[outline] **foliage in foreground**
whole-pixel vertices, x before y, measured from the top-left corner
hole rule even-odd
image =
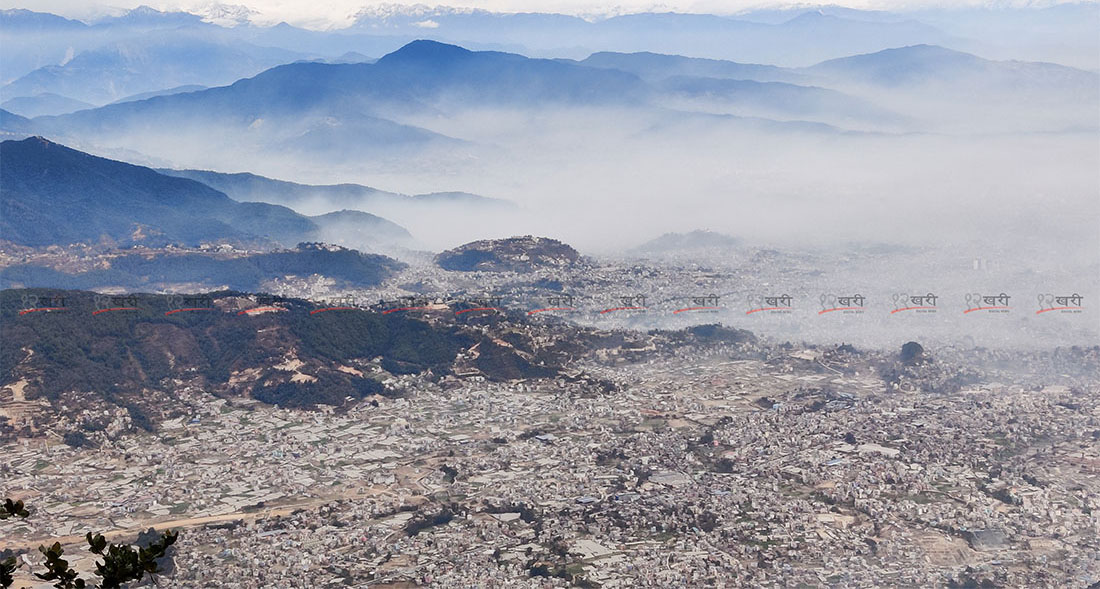
[[[136,547],[121,543],[111,545],[102,534],[86,533],[86,538],[91,552],[103,558],[96,562],[96,575],[102,578],[98,589],[122,589],[128,583],[141,581],[148,577],[154,580],[162,570],[160,562],[168,553],[170,548],[178,539],[178,533],[169,530],[162,533],[146,547]],[[55,542],[51,547],[40,546],[39,550],[45,558],[43,565],[47,571],[34,574],[38,578],[47,581],[53,581],[55,589],[83,589],[93,587],[76,572],[64,557],[64,550],[59,542]],[[26,518],[31,514],[22,501],[14,501],[10,498],[5,500],[0,516],[0,520],[16,517]],[[0,588],[9,588],[14,582],[14,572],[19,566],[15,556],[0,561]]]

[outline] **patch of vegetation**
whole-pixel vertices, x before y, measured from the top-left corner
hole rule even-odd
[[[135,582],[139,583],[148,578],[152,583],[157,583],[157,575],[161,574],[171,559],[170,551],[178,538],[178,532],[167,531],[158,533],[151,529],[138,536],[135,547],[128,544],[111,544],[100,534],[87,533],[85,537],[91,552],[101,557],[103,561],[97,561],[95,574],[100,578],[98,589],[121,589]],[[96,587],[81,577],[64,558],[64,550],[59,541],[50,546],[40,546],[39,551],[43,555],[45,572],[34,574],[43,581],[52,581],[55,589],[82,589]],[[6,589],[14,585],[14,573],[19,567],[17,559],[13,556],[0,561],[0,588]],[[0,520],[16,517],[26,518],[31,514],[22,501],[15,501],[7,498],[0,513]]]

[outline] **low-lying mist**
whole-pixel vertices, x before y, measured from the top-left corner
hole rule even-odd
[[[712,78],[661,83],[647,57],[621,57],[650,72],[652,79],[565,63],[468,52],[460,48],[420,42],[372,66],[289,66],[225,88],[33,122],[57,134],[56,140],[93,153],[163,168],[243,172],[300,184],[291,193],[256,188],[231,197],[285,205],[310,216],[351,209],[378,215],[409,230],[408,248],[436,252],[475,240],[529,234],[558,238],[603,261],[635,256],[629,250],[662,234],[706,229],[739,238],[744,253],[772,247],[797,257],[773,263],[739,263],[733,250],[695,252],[665,264],[719,269],[737,280],[714,287],[740,298],[781,290],[809,301],[823,292],[859,292],[880,302],[898,293],[1008,293],[1025,306],[1039,293],[1079,294],[1093,301],[1100,272],[1100,145],[1095,114],[1100,76],[1047,64],[992,62],[940,48],[913,48],[785,73],[800,83],[763,86]],[[780,337],[843,337],[880,344],[898,334],[875,321],[854,322],[846,336],[840,320],[827,331],[781,318],[757,326]],[[994,329],[974,339],[1090,342],[1098,332],[1095,320],[1077,318],[1064,330],[1045,318],[1040,331]],[[917,322],[903,332],[950,339],[964,333],[952,311],[951,320]],[[897,61],[922,64],[900,79],[889,65]],[[317,85],[303,85],[298,75],[312,76]],[[1010,321],[1031,322],[1025,310]],[[443,192],[443,199],[408,196]]]
[[[379,154],[347,145],[342,156],[260,149],[222,129],[190,127],[170,140],[159,133],[118,135],[112,142],[150,155],[153,165],[244,172],[310,184],[350,182],[407,194],[458,190],[514,202],[518,211],[492,211],[469,204],[422,206],[373,204],[363,209],[405,226],[425,249],[438,250],[475,239],[529,233],[558,237],[591,253],[612,253],[668,232],[705,228],[738,236],[756,243],[824,245],[860,241],[930,245],[967,244],[1060,259],[1093,261],[1099,248],[1095,222],[1100,214],[1100,181],[1096,173],[1100,150],[1094,132],[959,135],[850,132],[823,125],[637,109],[598,108],[527,111],[496,109],[468,110],[445,117],[420,117],[403,121],[461,141],[458,145]],[[328,203],[322,196],[290,205],[309,215],[350,208],[346,201]]]

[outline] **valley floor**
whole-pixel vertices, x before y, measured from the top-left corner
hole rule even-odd
[[[402,399],[377,398],[343,409],[308,412],[215,398],[195,389],[177,391],[192,417],[163,423],[158,434],[121,434],[95,448],[75,449],[37,439],[7,443],[2,494],[24,498],[35,512],[27,520],[7,521],[0,547],[22,551],[61,536],[80,571],[94,568],[80,535],[98,530],[128,541],[147,526],[183,528],[169,584],[174,587],[498,586],[801,587],[945,586],[988,580],[998,587],[1085,587],[1100,580],[1100,408],[1097,382],[1022,386],[988,379],[947,395],[889,383],[857,359],[840,365],[814,349],[792,349],[786,357],[743,359],[717,348],[654,357],[641,364],[589,365],[584,368],[619,385],[619,391],[568,393],[555,381],[482,382],[476,379],[413,386]],[[37,587],[22,568],[17,586]]]

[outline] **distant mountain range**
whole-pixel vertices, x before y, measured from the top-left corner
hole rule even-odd
[[[156,31],[166,38],[183,31],[332,58],[351,51],[367,55],[383,55],[412,40],[426,37],[479,49],[496,49],[538,56],[581,58],[596,51],[646,51],[801,67],[832,58],[907,45],[939,44],[994,57],[1052,61],[1089,69],[1100,69],[1100,42],[1094,32],[1100,9],[1091,1],[1049,7],[1005,5],[858,10],[844,7],[795,5],[780,9],[742,11],[736,15],[680,14],[669,12],[592,14],[584,18],[554,13],[506,13],[436,6],[388,4],[364,7],[350,26],[334,20],[321,30],[306,30],[283,22],[270,27],[262,14],[241,6],[212,4],[187,12],[161,12],[144,6],[119,15],[82,22],[25,10],[0,10],[0,34],[12,38],[35,35],[35,46],[15,47],[6,43],[4,83],[42,66],[60,64],[71,47],[77,54],[120,38]],[[318,8],[314,17],[337,13]]]
[[[736,114],[782,120],[800,120],[817,121],[854,128],[897,123],[903,120],[901,116],[881,108],[869,101],[831,89],[812,85],[820,80],[800,70],[766,65],[746,64],[728,61],[659,54],[649,52],[629,53],[600,52],[578,62],[586,66],[630,72],[649,82],[656,90],[661,104],[681,110]]]
[[[227,288],[251,292],[263,290],[269,283],[291,277],[323,276],[340,287],[354,288],[375,286],[403,268],[403,264],[387,257],[328,245],[302,243],[294,249],[244,255],[189,251],[185,252],[154,252],[122,253],[110,257],[109,262],[97,268],[83,272],[69,273],[33,263],[15,265],[0,269],[0,288],[38,287],[60,289],[89,289],[122,288],[132,292],[201,287],[207,289]]]
[[[597,52],[576,63],[590,67],[619,70],[629,72],[649,81],[659,81],[674,77],[695,77],[746,80],[752,80],[760,82],[788,82],[795,83],[804,81],[805,77],[787,68],[768,65],[748,64],[722,60],[697,58],[648,52],[625,53],[611,52]]]
[[[0,136],[5,136],[9,137],[18,136],[24,137],[31,132],[33,126],[29,119],[0,108]]]
[[[323,32],[305,30],[282,23],[272,27],[252,24],[248,11],[162,12],[143,6],[120,15],[98,19],[90,24],[26,10],[8,10],[0,13],[0,29],[10,34],[69,35],[84,49],[103,37],[186,30],[221,35],[266,46],[338,55],[352,50],[375,55],[395,49],[396,45],[377,50],[388,39],[399,44],[431,33],[437,40],[557,56],[568,50],[574,57],[600,50],[631,51],[654,49],[666,52],[722,58],[738,55],[756,62],[800,65],[824,59],[885,48],[890,44],[942,43],[952,38],[935,27],[903,18],[868,20],[856,11],[841,15],[807,11],[792,14],[783,22],[764,22],[718,15],[662,13],[629,14],[591,20],[568,15],[545,13],[506,13],[419,5],[410,7],[389,6],[364,8],[350,27]]]
[[[209,39],[205,35],[177,32],[169,37],[155,32],[136,37],[115,41],[77,54],[62,64],[45,66],[28,73],[5,85],[0,91],[4,97],[26,97],[49,93],[91,104],[102,105],[136,94],[151,92],[187,85],[220,86],[254,75],[269,68],[307,57],[305,54],[274,48],[260,47],[241,41],[221,41]]]
[[[741,245],[741,241],[734,237],[720,233],[703,230],[698,230],[687,233],[668,233],[635,247],[632,252],[642,254],[653,254],[676,253],[709,249],[731,249]]]
[[[59,115],[95,107],[95,105],[49,92],[41,92],[30,96],[21,96],[5,100],[0,106],[9,111],[30,118],[46,115]]]
[[[1043,89],[1050,98],[1064,95],[1079,96],[1080,92],[1096,88],[1100,80],[1096,73],[1054,64],[1011,61],[995,61],[939,46],[920,44],[833,59],[805,68],[783,68],[651,53],[597,53],[578,63],[590,66],[628,71],[650,81],[689,80],[716,86],[718,80],[769,82],[785,82],[800,90],[822,90],[818,86],[835,89],[869,86],[885,89],[913,88],[933,82],[937,88],[965,92],[980,88],[987,92],[1013,92],[1029,89]]]
[[[368,35],[350,32],[313,31],[282,24],[272,27],[243,26],[222,14],[199,15],[177,12],[160,12],[143,6],[120,16],[105,18],[91,24],[23,9],[0,10],[0,42],[4,47],[4,67],[0,74],[0,87],[25,77],[18,86],[0,90],[5,100],[44,86],[50,91],[75,99],[86,93],[99,97],[98,105],[134,93],[159,90],[190,83],[209,86],[229,83],[274,65],[308,57],[312,59],[337,58],[351,52],[376,56],[396,49],[414,37]],[[67,86],[74,94],[60,91]]]
[[[806,9],[783,22],[760,22],[729,16],[664,12],[626,14],[591,20],[569,15],[528,13],[504,14],[481,10],[418,6],[407,8],[386,6],[380,9],[369,7],[360,12],[352,29],[365,32],[399,34],[421,34],[428,30],[438,38],[456,41],[463,40],[521,45],[537,52],[598,49],[621,51],[651,50],[716,58],[728,58],[735,55],[754,62],[797,65],[843,55],[872,51],[900,44],[948,42],[951,36],[923,23],[904,19],[869,21],[852,14],[840,16]]]
[[[888,94],[903,85],[926,101],[995,98],[1001,104],[1076,105],[1062,124],[1096,124],[1079,112],[1097,104],[1100,81],[1098,74],[1051,64],[991,61],[940,47],[921,45],[850,57],[798,70],[650,54],[597,54],[584,61],[530,59],[516,54],[474,51],[430,41],[416,41],[372,63],[334,64],[311,62],[279,66],[228,86],[132,101],[60,116],[35,118],[32,125],[38,133],[72,138],[159,155],[169,134],[174,142],[223,142],[281,157],[298,155],[310,161],[343,162],[360,155],[393,158],[435,149],[452,155],[463,151],[466,142],[401,121],[427,121],[467,109],[500,107],[528,111],[555,107],[669,108],[701,112],[827,123],[834,126],[867,130],[921,130],[906,126],[905,97]],[[675,110],[660,115],[676,118]]]
[[[460,205],[482,209],[511,210],[516,207],[510,201],[461,192],[440,192],[409,196],[357,184],[310,185],[271,179],[249,173],[222,173],[209,171],[160,169],[163,174],[193,179],[220,190],[236,200],[273,203],[300,210],[309,208],[321,199],[327,207],[363,210],[375,210],[381,208],[401,208],[414,211],[439,205]]]
[[[729,113],[779,120],[799,120],[822,121],[842,128],[855,129],[894,130],[905,128],[906,117],[877,106],[870,101],[830,89],[777,82],[676,76],[664,80],[659,84],[665,95],[663,103],[673,108],[722,114]]]
[[[357,184],[309,185],[271,179],[249,173],[228,174],[208,171],[162,169],[161,173],[194,179],[219,190],[239,201],[272,203],[285,206],[304,214],[315,215],[310,218],[321,226],[319,241],[355,247],[369,247],[399,254],[392,246],[404,248],[423,247],[409,235],[406,226],[418,235],[430,237],[439,227],[464,223],[475,226],[489,217],[511,217],[521,215],[522,210],[510,201],[461,192],[439,192],[409,196]],[[368,211],[396,221],[400,226],[384,221],[362,211]]]
[[[432,147],[451,150],[462,146],[462,141],[410,125],[398,123],[381,115],[383,105],[404,109],[423,104],[434,86],[440,91],[451,86],[431,75],[419,75],[414,61],[392,57],[374,64],[349,64],[299,63],[277,67],[228,86],[116,104],[56,117],[40,117],[34,122],[39,133],[60,138],[94,138],[96,145],[117,145],[156,155],[166,139],[163,134],[171,127],[172,143],[206,144],[212,141],[240,147],[255,153],[269,153],[329,162],[352,161],[369,155],[395,158]],[[483,73],[499,78],[494,87],[504,90],[512,80],[506,73],[494,73],[487,67]],[[452,77],[455,86],[465,84],[462,77]],[[534,88],[516,99],[533,97]],[[428,57],[421,62],[429,66],[435,61]],[[546,61],[554,68],[568,66]],[[483,89],[490,91],[494,86],[488,83]]]
[[[1050,63],[987,60],[974,55],[932,45],[917,45],[885,50],[871,54],[857,55],[825,61],[803,71],[822,80],[841,86],[867,85],[895,89],[926,85],[963,92],[979,89],[988,93],[1043,91],[1049,96],[1067,95],[1096,101],[1100,78],[1096,73]],[[1091,91],[1091,95],[1081,95]]]
[[[127,96],[114,101],[113,104],[143,100],[160,96],[193,92],[207,89],[206,86],[195,84],[189,84],[165,89],[139,93]]]
[[[312,219],[283,206],[254,202],[241,203],[198,181],[161,174],[148,168],[100,158],[36,137],[0,143],[0,170],[4,179],[0,191],[0,236],[13,243],[36,246],[107,240],[123,245],[141,244],[155,247],[170,244],[197,245],[202,242],[228,241],[293,245],[302,241],[312,241],[336,230],[358,229],[366,243],[408,242],[412,236],[395,224],[367,213],[336,213]]]
[[[826,61],[801,71],[813,77],[816,83],[867,99],[885,109],[900,112],[922,122],[913,129],[956,133],[974,131],[1095,132],[1100,126],[1095,115],[1100,99],[1100,74],[1051,63],[990,60],[938,46],[917,45]]]

